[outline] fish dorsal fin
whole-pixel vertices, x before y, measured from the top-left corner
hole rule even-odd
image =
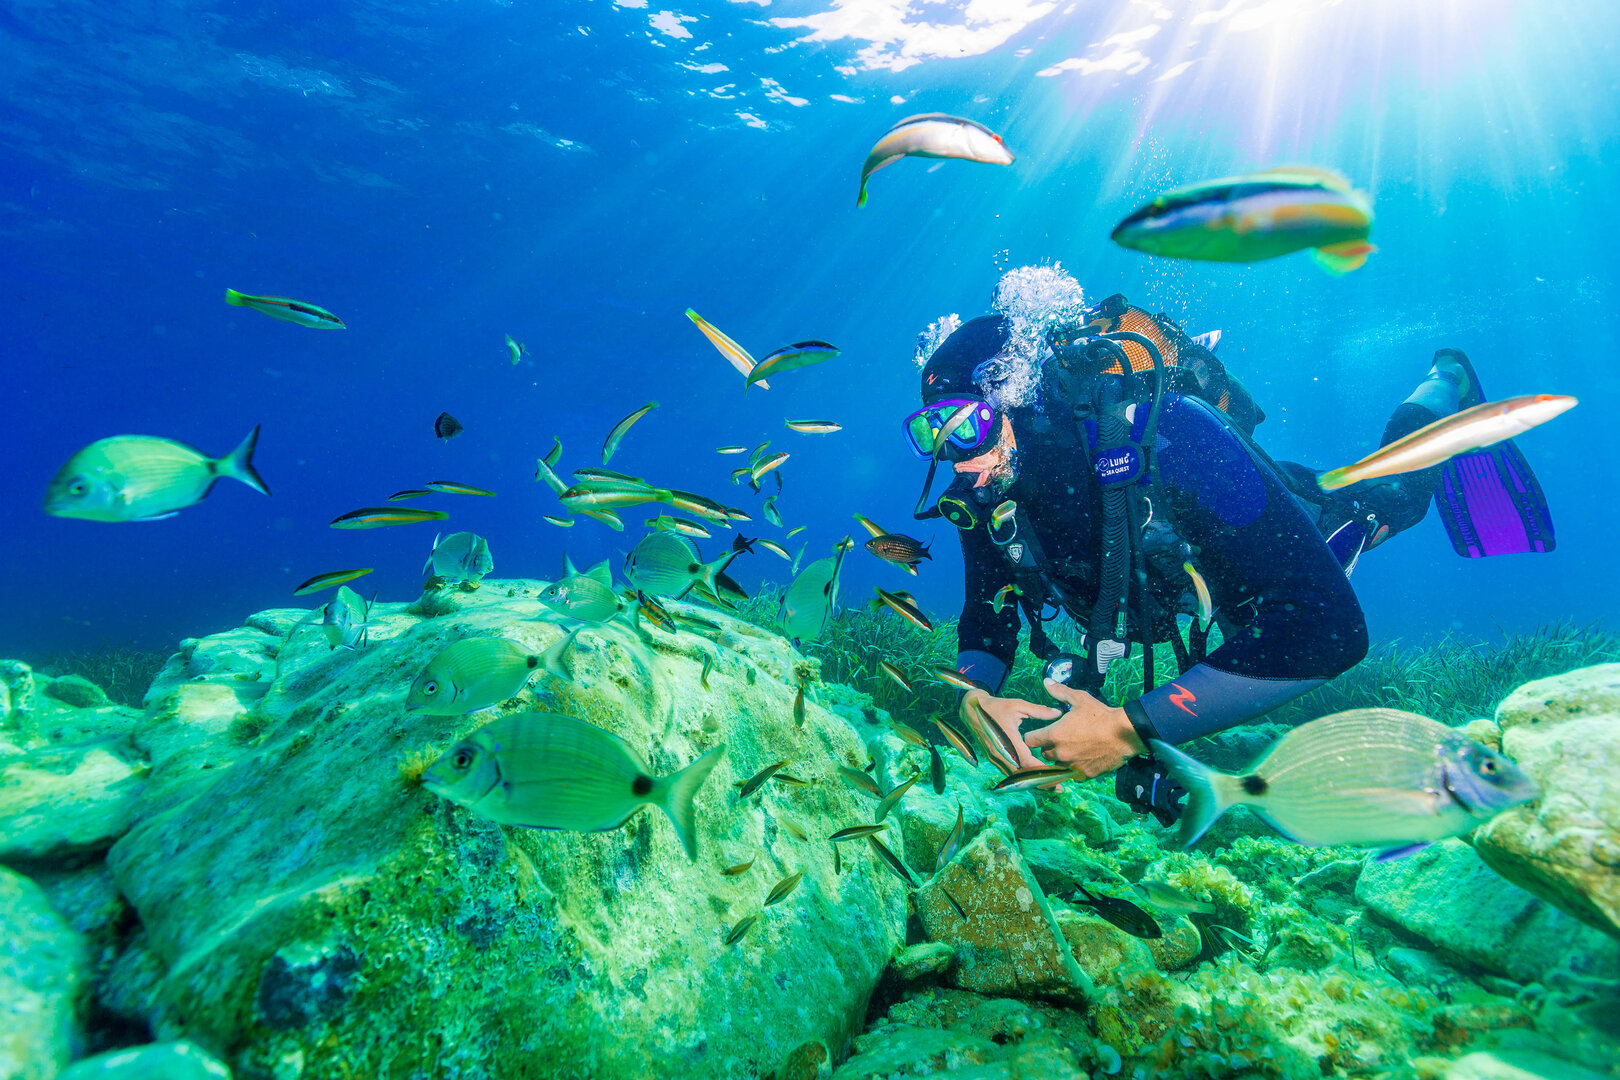
[[[1249,179],[1257,180],[1306,181],[1319,183],[1328,188],[1348,194],[1352,189],[1349,181],[1342,175],[1335,171],[1313,166],[1283,166],[1261,171]]]
[[[593,578],[611,588],[613,583],[612,573],[608,560],[604,559],[586,571],[586,576]]]
[[[891,132],[910,125],[928,122],[941,122],[976,128],[988,133],[989,129],[979,122],[950,114],[936,113],[918,114],[904,118],[895,124],[890,130]]]
[[[563,573],[562,578],[565,580],[579,575],[580,572],[566,552],[563,555]]]

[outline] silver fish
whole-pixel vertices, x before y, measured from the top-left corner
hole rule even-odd
[[[424,574],[430,573],[447,582],[478,582],[494,568],[486,539],[471,532],[457,532],[441,539],[437,535],[423,570]]]
[[[627,609],[627,605],[613,588],[611,572],[605,561],[594,566],[588,572],[580,573],[565,556],[565,575],[543,589],[538,598],[541,604],[556,614],[597,626]]]
[[[504,717],[482,727],[441,756],[423,775],[423,785],[434,793],[497,822],[521,827],[581,831],[608,831],[619,827],[644,805],[655,805],[669,817],[689,858],[696,859],[696,826],[693,802],[697,792],[726,750],[718,745],[681,770],[668,777],[653,776],[638,755],[617,736],[570,716],[533,712]]]
[[[666,532],[652,532],[638,542],[625,559],[624,575],[636,588],[653,596],[680,597],[697,582],[714,589],[716,574],[725,569],[736,553],[729,551],[712,562],[703,563],[693,543],[681,536]]]
[[[491,707],[518,695],[544,660],[518,643],[499,638],[474,638],[455,642],[436,655],[414,681],[408,692],[406,710],[432,715],[459,715]]]
[[[831,619],[838,595],[840,570],[848,548],[840,544],[834,556],[816,560],[799,573],[784,594],[780,607],[780,619],[785,637],[806,642],[817,640],[825,630]]]
[[[1464,833],[1506,809],[1536,798],[1534,783],[1512,762],[1462,733],[1425,717],[1392,709],[1356,709],[1321,718],[1292,729],[1240,775],[1217,772],[1170,745],[1153,739],[1152,752],[1190,793],[1181,821],[1181,843],[1190,847],[1230,806],[1245,804],[1286,837],[1306,845],[1353,844],[1381,849],[1380,859],[1402,854],[1437,840]]]
[[[1197,900],[1181,890],[1167,883],[1155,880],[1143,880],[1132,885],[1132,889],[1145,901],[1159,910],[1179,915],[1202,914],[1215,914],[1215,904]]]
[[[148,436],[116,436],[96,441],[73,455],[50,482],[44,502],[45,512],[53,516],[110,522],[147,521],[169,517],[206,497],[219,477],[230,477],[268,496],[270,491],[251,463],[260,430],[257,425],[242,443],[222,458],[212,458],[190,446],[174,440]]]
[[[347,585],[340,587],[332,599],[321,609],[322,619],[321,627],[331,650],[342,648],[353,650],[364,648],[369,642],[368,622],[371,603],[364,601]]]
[[[1011,165],[1015,159],[998,135],[974,121],[940,113],[913,115],[902,120],[893,127],[872,147],[862,169],[857,206],[865,206],[867,199],[867,183],[871,174],[907,156],[930,158],[951,158],[991,164]]]

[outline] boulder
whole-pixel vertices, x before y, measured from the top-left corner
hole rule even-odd
[[[44,893],[29,879],[0,866],[0,1076],[10,1080],[49,1080],[68,1064],[80,1040],[78,1029],[88,983],[87,959],[83,941],[52,909]]]
[[[899,949],[892,959],[887,975],[899,984],[910,984],[934,977],[946,971],[955,959],[955,950],[951,945],[941,942],[926,942]]]
[[[129,828],[140,800],[143,769],[113,742],[99,744],[42,748],[0,761],[0,861],[14,866],[24,864],[60,866],[81,863],[104,851]]]
[[[1383,918],[1434,945],[1443,956],[1527,983],[1540,980],[1561,963],[1576,966],[1581,974],[1611,978],[1620,973],[1620,944],[1497,876],[1463,840],[1448,839],[1406,857],[1367,864],[1356,884],[1356,900]]]
[[[46,695],[73,708],[94,708],[109,705],[111,701],[103,689],[87,678],[77,675],[66,675],[50,679],[43,688]]]
[[[871,803],[838,780],[836,766],[865,764],[862,735],[808,697],[803,729],[793,724],[793,695],[817,670],[780,638],[707,609],[669,604],[720,624],[715,634],[649,632],[647,647],[617,633],[583,630],[562,660],[570,679],[540,672],[519,697],[476,716],[431,717],[402,709],[409,682],[453,639],[504,636],[540,654],[562,636],[556,625],[536,620],[541,583],[486,581],[451,613],[424,620],[397,604],[376,605],[367,649],[332,651],[312,628],[292,630],[302,612],[260,614],[246,627],[188,643],[155,681],[136,741],[151,754],[151,772],[133,828],[110,849],[109,863],[141,922],[138,961],[114,966],[108,988],[123,1013],[152,1015],[154,1028],[230,1049],[229,1066],[241,1075],[273,1076],[296,1056],[305,1076],[462,1075],[533,1077],[757,1076],[798,1061],[806,1045],[844,1046],[905,927],[905,886],[878,860],[846,851],[841,875],[825,835],[869,812]],[[697,796],[698,860],[689,861],[664,814],[648,808],[615,830],[589,834],[504,828],[423,790],[416,781],[425,763],[494,716],[537,708],[575,716],[618,734],[662,776],[723,743],[728,751]],[[781,758],[807,786],[770,783],[741,802],[732,786]],[[786,900],[762,910],[764,896],[782,877],[802,871],[802,883]],[[731,946],[727,931],[754,914],[760,919]],[[750,871],[726,878],[720,868],[753,859]]]
[[[832,1075],[834,1080],[904,1080],[920,1076],[967,1080],[1017,1080],[1039,1076],[1043,1080],[1084,1080],[1087,1074],[1078,1069],[1074,1054],[1048,1041],[996,1041],[954,1028],[915,1027],[885,1022],[854,1041],[853,1053]]]
[[[77,1062],[57,1076],[57,1080],[230,1080],[230,1070],[222,1063],[193,1044],[185,1041],[152,1044],[107,1052]]]
[[[919,889],[916,898],[917,913],[929,938],[955,946],[957,963],[950,976],[955,986],[978,993],[1082,1001],[1092,994],[1091,982],[1072,957],[1039,883],[1020,854],[1010,828],[999,825],[985,829],[955,859]]]
[[[1532,777],[1542,792],[1537,802],[1499,814],[1476,833],[1474,840],[1479,855],[1502,876],[1596,928],[1620,939],[1620,663],[1581,669],[1521,686],[1497,708],[1503,751]]]
[[[1420,1069],[1418,1075],[1426,1080],[1431,1077],[1441,1080],[1600,1080],[1610,1074],[1592,1071],[1561,1059],[1533,1053],[1513,1052],[1496,1053],[1477,1051],[1450,1062],[1421,1059],[1413,1063]]]

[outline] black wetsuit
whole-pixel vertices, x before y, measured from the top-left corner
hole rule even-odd
[[[1156,517],[1173,523],[1174,532],[1196,552],[1193,561],[1209,587],[1220,623],[1224,643],[1200,663],[1126,707],[1139,732],[1174,743],[1227,728],[1264,713],[1352,667],[1366,654],[1368,639],[1363,613],[1341,566],[1317,526],[1320,510],[1293,494],[1278,467],[1258,459],[1202,400],[1167,392],[1158,429],[1158,483],[1146,489]],[[1035,531],[1047,569],[1087,612],[1096,597],[1100,494],[1072,425],[1052,424],[1042,431],[1018,431],[1017,477],[1008,495],[1018,502],[1018,529]],[[996,592],[1013,580],[1007,559],[982,527],[961,533],[965,566],[965,601],[959,626],[960,670],[999,691],[1014,658],[1020,621],[1017,605],[1008,602],[998,616],[989,605]],[[1161,612],[1179,610],[1191,584],[1178,557],[1149,567],[1149,588]],[[1421,518],[1432,486],[1418,481],[1387,492],[1401,506],[1388,511],[1402,528]],[[1419,408],[1411,417],[1398,412],[1385,432],[1385,442],[1434,417]]]

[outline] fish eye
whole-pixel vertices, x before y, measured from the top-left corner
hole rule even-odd
[[[453,755],[451,761],[452,766],[458,770],[466,770],[472,765],[474,756],[470,749],[463,748],[457,750]]]
[[[89,486],[87,482],[82,478],[75,478],[68,486],[67,490],[69,495],[76,496],[82,496],[88,492]]]
[[[1489,758],[1485,758],[1479,764],[1478,768],[1481,773],[1487,776],[1495,775],[1498,770],[1497,762],[1493,759]]]
[[[438,689],[438,685],[436,681],[430,681],[423,686],[423,693],[430,696],[436,694]]]

